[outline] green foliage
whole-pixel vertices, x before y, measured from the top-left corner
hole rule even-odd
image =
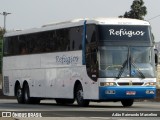
[[[144,20],[144,16],[147,15],[147,9],[145,5],[144,7],[144,3],[143,0],[134,0],[131,6],[131,10],[128,12],[124,12],[126,13],[122,16],[118,16],[121,18],[130,18]],[[152,37],[154,41],[155,39],[153,33],[152,32]]]
[[[134,0],[131,6],[131,10],[128,12],[124,12],[126,13],[122,16],[120,16],[118,17],[130,18],[144,20],[144,17],[147,13],[147,9],[145,5],[144,7],[144,3],[143,0]]]

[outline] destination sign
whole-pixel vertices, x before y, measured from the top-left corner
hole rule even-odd
[[[120,41],[124,40],[127,41],[125,40],[132,41],[130,40],[139,41],[148,41],[150,40],[149,27],[147,26],[135,26],[131,25],[133,26],[125,25],[101,25],[97,28],[99,28],[99,33],[100,41],[110,41],[117,40],[115,41],[122,40]]]
[[[137,36],[142,36],[146,33],[143,31],[134,31],[130,30],[128,31],[125,29],[116,30],[114,29],[110,29],[109,31],[110,33],[110,37],[111,35],[116,36],[114,35],[119,36],[126,36],[131,37],[136,35]]]

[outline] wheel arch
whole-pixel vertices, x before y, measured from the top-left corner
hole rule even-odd
[[[19,80],[16,80],[14,88],[14,96],[16,96],[16,92],[18,91],[16,91],[18,86],[22,87],[21,86]]]
[[[76,80],[75,85],[74,83],[74,88],[73,93],[75,99],[76,89],[78,85],[82,85],[81,81],[80,80]]]
[[[27,81],[25,79],[23,83],[23,89],[26,84],[29,86]]]
[[[18,89],[15,89],[19,86],[23,89],[24,89],[24,85],[29,83],[25,80],[24,81],[22,85],[19,80],[16,80],[14,90],[14,95],[16,95],[16,90]]]

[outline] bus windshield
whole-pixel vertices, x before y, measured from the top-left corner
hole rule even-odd
[[[123,77],[142,78],[148,77],[151,78],[155,77],[154,66],[153,62],[152,64],[153,58],[153,54],[152,56],[153,51],[152,51],[151,47],[135,47],[117,46],[101,46],[103,47],[99,47],[100,55],[100,65],[99,69],[100,69],[99,73],[99,77],[114,77],[118,78]]]

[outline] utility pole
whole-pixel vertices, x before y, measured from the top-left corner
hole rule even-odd
[[[6,32],[6,16],[12,13],[2,12],[4,13],[0,13],[0,14],[4,16],[4,32]]]
[[[2,72],[2,67],[3,65],[2,66],[3,62],[3,58],[2,60],[3,54],[2,56],[3,52],[3,46],[2,48],[3,44],[3,36],[2,39],[0,41],[0,47],[1,45],[0,52],[0,75]],[[2,32],[3,35],[2,36],[5,34],[6,30],[6,16],[12,13],[2,12],[4,13],[0,13],[0,15],[3,15],[4,17],[4,28],[2,30],[3,34]]]

